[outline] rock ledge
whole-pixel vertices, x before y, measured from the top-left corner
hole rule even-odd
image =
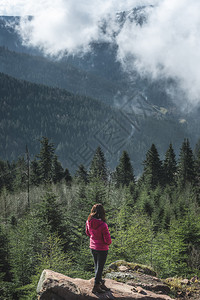
[[[85,280],[77,278],[71,278],[62,274],[49,270],[44,270],[41,275],[37,288],[38,300],[73,300],[102,299],[118,299],[122,300],[125,299],[127,300],[132,299],[155,300],[171,300],[173,299],[166,295],[159,295],[147,290],[129,285],[110,279],[106,279],[106,285],[111,290],[102,294],[93,294],[92,289],[94,282],[94,278],[89,280]]]

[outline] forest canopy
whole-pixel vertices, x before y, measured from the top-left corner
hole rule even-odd
[[[13,162],[0,161],[0,260],[0,292],[7,299],[35,299],[35,288],[42,270],[46,268],[74,277],[91,278],[93,270],[93,264],[89,251],[89,244],[85,232],[85,222],[93,204],[102,202],[106,211],[106,217],[113,241],[109,252],[108,263],[121,259],[152,266],[161,277],[176,276],[190,277],[194,275],[199,275],[200,257],[199,189],[200,185],[200,150],[198,142],[195,151],[192,150],[188,139],[184,139],[180,148],[179,157],[176,158],[172,143],[169,146],[162,161],[155,144],[150,147],[143,162],[143,171],[140,177],[135,176],[134,169],[127,151],[123,151],[116,167],[111,171],[108,167],[102,148],[98,146],[88,169],[83,165],[79,166],[73,176],[68,169],[64,169],[55,153],[55,146],[46,136],[40,140],[40,152],[31,160],[27,148],[26,155]]]

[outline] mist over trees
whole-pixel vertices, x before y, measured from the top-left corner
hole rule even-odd
[[[199,222],[200,210],[199,188],[200,184],[199,167],[199,142],[193,152],[188,139],[184,139],[180,148],[179,158],[175,156],[172,143],[169,146],[162,161],[155,144],[150,147],[143,162],[143,173],[136,179],[128,151],[122,151],[118,164],[113,170],[108,169],[103,150],[98,146],[88,168],[81,164],[73,175],[68,169],[64,169],[55,153],[55,145],[45,136],[40,141],[40,151],[31,161],[27,154],[16,161],[10,162],[0,161],[0,292],[7,299],[36,299],[35,290],[41,271],[46,267],[70,276],[91,278],[93,270],[93,264],[89,250],[89,243],[85,233],[85,222],[94,203],[99,202],[104,205],[107,219],[113,242],[110,248],[107,263],[122,259],[152,266],[161,277],[199,275],[200,259],[200,226]]]

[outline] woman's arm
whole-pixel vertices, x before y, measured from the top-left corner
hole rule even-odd
[[[106,244],[110,245],[112,242],[110,234],[108,227],[108,226],[105,222],[105,225],[102,231],[103,239]]]
[[[88,235],[90,238],[90,235],[88,227],[88,221],[86,221],[86,231],[85,229],[86,235]]]

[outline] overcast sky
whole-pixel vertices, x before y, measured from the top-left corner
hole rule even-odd
[[[99,34],[98,26],[102,19],[108,16],[111,18],[110,27],[110,33],[115,30],[116,25],[114,18],[116,12],[122,10],[129,10],[137,5],[150,4],[154,4],[154,9],[150,9],[147,24],[141,27],[129,22],[126,23],[123,29],[116,39],[119,47],[118,58],[124,66],[130,69],[136,68],[142,74],[149,74],[152,78],[169,77],[175,78],[183,91],[193,104],[199,103],[200,95],[200,0],[154,0],[150,1],[128,0],[54,0],[43,0],[39,1],[33,0],[0,0],[0,15],[35,15],[34,19],[30,23],[24,19],[21,23],[19,31],[24,40],[24,43],[40,47],[48,54],[56,54],[61,53],[66,50],[71,53],[77,53],[86,51],[90,51],[89,45],[91,41],[101,38]],[[110,34],[103,38],[110,40]]]

